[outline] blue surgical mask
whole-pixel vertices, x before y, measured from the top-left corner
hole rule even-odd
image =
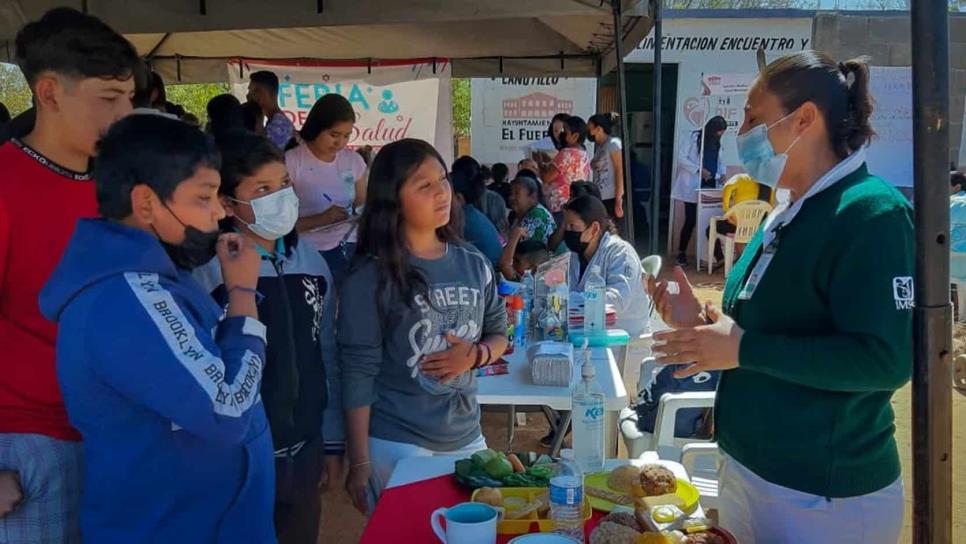
[[[793,115],[794,111],[771,125],[763,123],[757,125],[743,134],[738,135],[736,140],[739,159],[747,172],[757,182],[771,188],[776,188],[788,159],[788,151],[797,143],[801,136],[795,139],[783,153],[776,153],[768,137],[768,131]]]

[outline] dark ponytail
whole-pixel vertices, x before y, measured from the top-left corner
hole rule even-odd
[[[849,108],[845,120],[838,128],[839,132],[835,136],[833,141],[842,142],[850,152],[856,150],[865,145],[871,140],[875,133],[869,121],[874,108],[874,104],[870,91],[870,72],[868,64],[868,57],[861,57],[839,63],[839,68],[845,78],[848,89]],[[837,154],[841,152],[840,148],[836,149]]]
[[[592,124],[601,128],[605,134],[612,137],[619,126],[620,115],[615,112],[611,112],[607,113],[598,113],[590,117],[587,124]]]
[[[812,102],[821,112],[828,128],[829,141],[837,156],[844,158],[867,144],[875,134],[870,122],[874,104],[869,88],[870,77],[867,56],[838,63],[825,53],[814,51],[803,51],[779,58],[770,64],[761,72],[759,79],[771,93],[778,97],[787,113],[792,112],[806,102]]]

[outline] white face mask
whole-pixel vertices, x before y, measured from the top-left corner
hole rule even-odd
[[[267,240],[276,240],[292,232],[298,219],[299,201],[293,187],[289,186],[270,194],[252,200],[248,202],[231,198],[233,201],[251,206],[255,217],[255,223],[247,223],[236,215],[235,218],[242,222],[255,234]]]

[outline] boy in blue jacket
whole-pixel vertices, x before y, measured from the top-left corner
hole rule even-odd
[[[198,130],[182,122],[157,116],[135,115],[116,122],[101,141],[95,173],[97,198],[102,219],[80,221],[61,262],[39,297],[43,314],[60,325],[57,347],[57,370],[70,421],[83,435],[84,481],[80,518],[83,539],[87,542],[232,543],[275,543],[272,515],[274,481],[272,440],[259,394],[265,355],[265,326],[257,320],[256,289],[260,258],[252,243],[235,234],[219,234],[218,221],[226,215],[218,199],[220,157],[214,145]],[[218,255],[228,296],[224,313],[190,275],[190,270]]]

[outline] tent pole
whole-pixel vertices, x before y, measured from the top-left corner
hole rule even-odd
[[[626,238],[633,246],[635,242],[634,221],[633,187],[630,172],[630,143],[628,124],[626,93],[626,79],[624,57],[622,9],[621,0],[611,0],[613,12],[614,23],[614,49],[616,57],[618,112],[620,119],[619,124],[621,128],[622,156],[625,197],[627,204],[624,208],[624,233]]]
[[[951,435],[952,427],[951,314],[949,268],[949,205],[947,184],[949,143],[948,128],[949,117],[948,27],[946,3],[933,0],[913,0],[910,8],[913,99],[914,177],[916,252],[913,388],[913,543],[918,544],[947,544],[952,542],[951,525],[952,506]]]
[[[653,20],[654,52],[653,60],[652,105],[652,157],[651,180],[652,189],[651,194],[652,213],[649,227],[650,241],[649,254],[659,254],[659,232],[661,204],[661,118],[662,98],[661,94],[662,84],[662,0],[652,0],[651,7],[651,13]]]

